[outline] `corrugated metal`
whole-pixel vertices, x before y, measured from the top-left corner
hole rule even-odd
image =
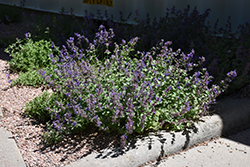
[[[66,11],[70,11],[72,7],[75,15],[80,16],[85,15],[84,11],[87,10],[90,12],[95,14],[97,10],[100,10],[103,14],[106,9],[109,14],[113,14],[115,19],[119,20],[120,15],[119,13],[121,10],[126,17],[130,12],[139,11],[139,19],[146,19],[146,13],[149,13],[151,17],[157,17],[157,18],[165,16],[166,8],[171,8],[175,5],[177,9],[183,10],[188,5],[190,5],[192,10],[196,5],[198,9],[202,14],[209,7],[212,11],[208,20],[213,25],[218,18],[220,21],[219,26],[225,25],[227,20],[230,15],[231,17],[232,27],[234,31],[239,24],[243,24],[250,21],[250,9],[249,11],[250,4],[250,0],[198,0],[113,0],[113,8],[106,5],[95,5],[83,3],[83,1],[93,1],[90,3],[103,1],[105,0],[41,0],[26,0],[25,7],[38,10],[53,12],[58,13],[63,6]],[[0,3],[14,5],[12,4],[20,5],[20,0],[0,0]],[[132,23],[133,16],[130,21]]]

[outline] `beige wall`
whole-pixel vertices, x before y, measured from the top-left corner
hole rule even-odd
[[[123,11],[125,15],[138,9],[140,15],[140,19],[145,18],[147,12],[153,17],[165,17],[166,8],[172,8],[174,4],[177,9],[182,9],[186,8],[188,4],[190,5],[192,10],[196,5],[202,14],[207,8],[211,8],[211,12],[208,21],[210,21],[212,25],[218,18],[220,21],[219,27],[225,25],[229,15],[231,16],[231,20],[234,31],[239,24],[243,24],[248,21],[250,21],[250,9],[249,11],[250,4],[250,0],[113,0],[113,7],[110,7],[102,5],[93,5],[83,4],[81,0],[26,0],[25,6],[28,8],[47,11],[54,12],[58,13],[63,6],[67,12],[73,7],[75,15],[84,15],[84,10],[87,10],[93,13],[96,13],[96,10],[100,9],[102,11],[108,10],[110,14],[114,15],[115,19],[119,19],[119,11]],[[14,4],[19,5],[21,0],[0,0],[0,3],[7,4]]]

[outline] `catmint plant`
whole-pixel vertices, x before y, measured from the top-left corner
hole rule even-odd
[[[48,66],[51,62],[49,55],[49,54],[53,52],[52,48],[51,47],[51,42],[42,40],[34,42],[31,38],[31,33],[26,33],[25,35],[25,39],[21,40],[22,39],[17,39],[16,43],[13,44],[6,48],[5,51],[7,53],[13,58],[9,63],[11,70],[23,71],[24,72],[28,71],[30,69],[42,68]]]
[[[42,68],[43,68],[48,72],[52,70],[54,70],[55,66],[52,66],[52,61],[49,55],[50,54],[54,53],[55,54],[59,52],[59,48],[54,45],[53,42],[45,40],[33,41],[33,39],[31,39],[31,32],[30,34],[29,32],[25,34],[25,39],[17,39],[16,43],[14,43],[7,48],[6,47],[5,52],[9,54],[12,59],[8,62],[12,71],[19,72],[20,74],[19,78],[13,82],[12,82],[11,86],[18,85],[34,86],[43,84],[44,83],[42,77],[38,74],[38,70]]]
[[[91,124],[97,126],[101,130],[109,132],[116,132],[121,136],[120,140],[122,148],[126,145],[126,141],[130,138],[132,134],[144,133],[148,131],[162,129],[181,130],[204,115],[210,104],[215,102],[217,96],[223,92],[228,87],[228,83],[236,76],[236,71],[229,72],[227,78],[221,82],[221,85],[210,85],[212,78],[204,67],[199,71],[195,71],[196,67],[200,66],[206,59],[201,56],[197,62],[191,62],[194,55],[194,49],[189,54],[185,54],[179,49],[175,52],[170,48],[171,42],[165,42],[163,40],[149,52],[136,52],[136,58],[130,58],[129,54],[135,51],[134,49],[139,38],[134,38],[129,41],[123,40],[121,44],[114,43],[114,48],[111,52],[107,46],[105,51],[106,57],[102,62],[97,58],[96,49],[99,43],[106,43],[113,34],[106,33],[105,27],[100,26],[100,31],[97,35],[97,39],[89,43],[89,47],[84,50],[78,48],[73,37],[68,40],[68,47],[64,46],[59,55],[55,55],[51,54],[52,61],[59,68],[54,71],[58,79],[52,79],[50,74],[46,74],[45,70],[40,70],[40,72],[47,83],[53,88],[56,99],[55,104],[47,106],[47,110],[51,118],[52,122],[50,127],[61,135],[68,134],[75,131],[82,131]],[[84,36],[76,34],[78,39],[87,40]],[[54,84],[59,81],[59,79],[61,84]]]

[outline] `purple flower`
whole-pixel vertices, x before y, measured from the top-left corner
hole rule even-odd
[[[45,74],[45,71],[42,69],[39,71],[42,76],[46,75]]]
[[[25,38],[27,39],[31,37],[31,33],[30,32],[26,32],[28,33],[25,33]]]
[[[9,22],[11,22],[11,20],[10,20],[8,15],[5,15],[5,19]]]
[[[49,76],[48,75],[45,79],[46,83],[49,79]]]
[[[195,76],[198,78],[200,76],[200,72],[195,72]]]
[[[51,87],[52,86],[54,85],[54,81],[52,81],[49,83]]]
[[[71,124],[74,126],[78,123],[75,121]]]
[[[61,124],[59,120],[55,120],[54,122],[53,120],[53,127],[59,131],[61,131],[61,128],[62,130]]]
[[[236,70],[229,72],[227,74],[228,77],[234,78],[238,75],[237,74]]]
[[[10,79],[10,74],[5,75],[9,78],[7,79]]]
[[[129,118],[133,116],[129,116],[127,124],[125,124],[126,129],[127,129],[129,134],[132,134],[134,128],[133,127],[133,122],[131,118]]]
[[[169,76],[169,73],[167,72],[165,72],[165,76]]]
[[[105,28],[102,24],[101,26],[100,24],[99,29],[104,29]]]
[[[172,88],[173,87],[169,86],[167,88],[168,92],[170,90],[172,90]]]
[[[146,67],[145,63],[143,63],[145,62],[141,60],[141,62],[144,68]]]
[[[120,143],[121,147],[125,147],[126,145],[126,141],[127,137],[125,133],[124,135],[122,135],[120,139]]]

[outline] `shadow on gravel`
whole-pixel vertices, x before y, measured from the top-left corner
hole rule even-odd
[[[46,153],[51,151],[55,151],[57,153],[61,152],[65,153],[63,157],[61,159],[62,162],[66,160],[67,160],[68,156],[70,156],[75,153],[79,152],[82,149],[86,150],[84,153],[79,156],[79,154],[77,154],[79,160],[80,159],[85,157],[95,152],[105,149],[117,148],[118,146],[117,138],[113,136],[105,134],[106,133],[100,132],[91,132],[84,134],[81,136],[66,136],[61,143],[53,145],[48,145],[42,142],[40,142],[40,149],[39,149],[34,152],[38,151],[42,153]]]

